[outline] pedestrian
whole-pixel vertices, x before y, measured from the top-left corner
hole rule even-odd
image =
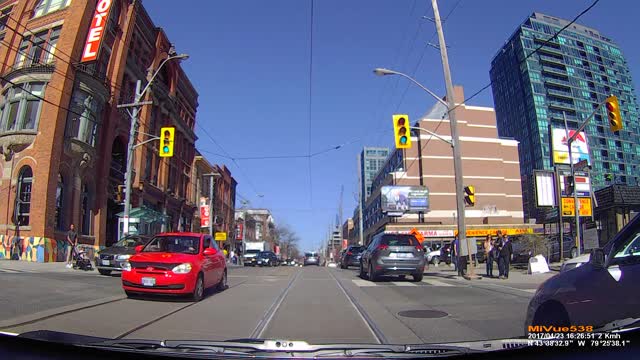
[[[235,254],[234,250],[231,250],[230,252],[230,256],[231,262],[232,264],[236,264],[236,261]]]
[[[483,245],[484,245],[484,249],[486,257],[486,273],[487,277],[493,277],[493,242],[491,234],[487,235]]]
[[[501,231],[500,230],[497,232],[497,236],[494,247],[494,254],[498,263],[499,274],[498,278],[503,280],[504,274],[504,267],[503,258],[500,256],[501,250],[503,246],[503,239]]]
[[[455,258],[455,266],[457,273],[458,276],[463,276],[463,265],[462,261],[463,259],[460,252],[461,248],[459,238],[458,231],[456,231],[455,234],[455,238],[452,244],[452,250],[453,252],[452,259]]]
[[[77,233],[75,230],[74,224],[70,224],[70,227],[68,232],[67,233],[66,242],[67,240],[67,252],[66,257],[67,263],[66,267],[71,269],[73,258],[72,260],[74,250],[77,245]]]
[[[513,251],[512,244],[508,236],[504,236],[503,239],[502,246],[500,252],[500,258],[502,258],[503,268],[503,279],[508,279],[509,275],[510,262],[512,257]]]

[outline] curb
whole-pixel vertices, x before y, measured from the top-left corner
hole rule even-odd
[[[50,309],[35,313],[21,316],[6,320],[0,321],[0,329],[10,328],[42,320],[59,315],[101,305],[126,299],[126,296],[120,295],[81,303]]]

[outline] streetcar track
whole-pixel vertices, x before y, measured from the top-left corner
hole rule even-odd
[[[118,299],[110,300],[73,309],[67,310],[57,313],[40,317],[35,319],[33,319],[8,326],[3,327],[3,329],[9,329],[32,324],[53,318],[64,315],[84,310],[100,306],[114,303],[128,299],[125,297],[123,297]]]
[[[342,284],[338,279],[333,273],[332,271],[327,271],[330,275],[336,282],[338,286],[353,307],[366,325],[375,339],[379,344],[385,344],[389,342],[386,337],[372,319],[368,315],[364,310],[361,304],[352,295],[348,293]]]
[[[263,336],[264,332],[283,302],[290,289],[291,289],[294,283],[300,275],[302,271],[298,271],[289,282],[288,284],[278,297],[277,297],[269,308],[265,313],[256,326],[249,337],[253,339],[259,339]]]
[[[115,339],[121,339],[133,333],[143,329],[155,323],[188,308],[202,302],[192,302],[184,306],[180,307],[160,316],[148,321],[133,328],[113,338]],[[232,286],[228,286],[228,287],[225,291],[229,290],[243,284],[248,281],[242,281]],[[219,291],[213,295],[220,293]]]

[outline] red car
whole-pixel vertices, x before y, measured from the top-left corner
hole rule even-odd
[[[123,264],[122,285],[127,297],[136,293],[157,294],[190,295],[195,302],[202,299],[206,288],[216,286],[219,292],[227,288],[227,269],[224,254],[209,234],[185,233],[162,233],[157,235],[145,245],[136,247],[136,254],[130,257],[128,262]]]

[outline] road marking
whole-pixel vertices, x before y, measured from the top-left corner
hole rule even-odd
[[[456,285],[449,284],[438,280],[432,279],[423,279],[422,282],[433,286],[444,287],[451,287]]]
[[[409,282],[390,282],[396,286],[403,287],[408,287],[417,286],[416,284]]]
[[[366,287],[377,286],[377,284],[373,282],[365,280],[359,279],[353,279],[352,282],[356,285],[360,287]]]
[[[521,291],[530,293],[534,293],[538,290],[536,289],[522,289],[504,285],[499,284],[487,283],[486,283],[482,285],[485,285],[499,287],[508,289]]]

